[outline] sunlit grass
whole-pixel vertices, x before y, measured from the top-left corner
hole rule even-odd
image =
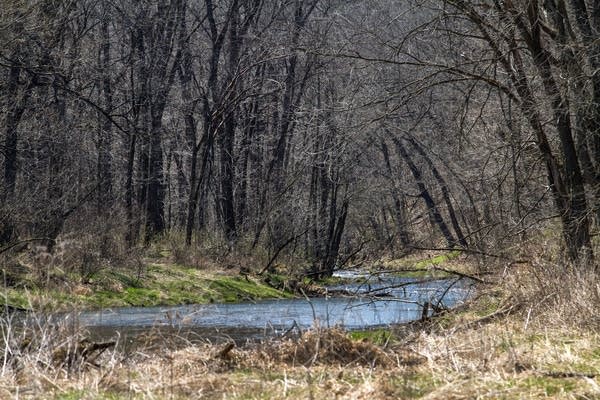
[[[201,304],[213,302],[228,302],[291,297],[290,293],[276,289],[257,279],[233,275],[225,275],[174,264],[150,264],[141,276],[134,271],[118,270],[103,270],[94,275],[85,285],[75,280],[61,287],[35,288],[26,290],[10,288],[6,290],[6,301],[12,306],[50,310],[70,309],[74,307],[83,308],[97,308],[131,306],[145,306],[195,304]]]

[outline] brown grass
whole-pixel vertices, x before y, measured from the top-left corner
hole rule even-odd
[[[396,344],[395,348],[383,349],[367,342],[353,342],[340,330],[310,332],[298,341],[273,342],[259,346],[234,349],[220,357],[223,345],[190,345],[181,349],[139,350],[131,354],[107,352],[100,361],[100,368],[90,366],[84,361],[70,368],[61,363],[49,363],[48,358],[36,358],[31,354],[21,360],[21,366],[8,368],[0,380],[1,396],[27,398],[136,398],[222,398],[277,399],[281,398],[356,399],[426,398],[435,399],[458,398],[584,398],[593,398],[599,394],[598,380],[583,375],[600,373],[600,359],[597,355],[599,336],[590,333],[574,335],[566,329],[547,329],[543,333],[531,323],[525,331],[520,320],[509,323],[504,319],[473,329],[457,329],[451,332],[414,333],[411,344]],[[406,362],[408,354],[419,361],[415,363]],[[553,378],[552,373],[566,375]]]
[[[323,329],[317,327],[307,332],[297,339],[290,339],[262,349],[262,354],[275,361],[292,365],[309,366],[317,365],[366,366],[387,368],[394,364],[395,360],[380,348],[368,341],[355,341],[349,338],[348,334],[339,328]]]

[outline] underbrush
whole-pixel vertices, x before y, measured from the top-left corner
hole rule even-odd
[[[190,246],[185,244],[185,239],[182,233],[174,231],[167,233],[159,240],[152,244],[150,251],[154,256],[163,257],[167,256],[174,263],[205,270],[219,270],[240,271],[245,274],[262,275],[266,273],[283,275],[288,276],[301,275],[308,270],[309,266],[305,259],[285,251],[278,252],[260,243],[253,243],[254,238],[250,235],[239,237],[234,245],[230,244],[223,238],[208,232],[196,233]]]
[[[580,267],[566,266],[534,258],[533,262],[513,265],[505,274],[504,283],[505,291],[510,294],[511,302],[521,308],[521,312],[526,315],[527,320],[536,320],[552,326],[575,326],[581,329],[587,329],[594,330],[600,328],[600,315],[597,311],[600,304],[600,275],[591,267]]]

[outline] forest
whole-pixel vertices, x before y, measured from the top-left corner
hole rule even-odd
[[[496,254],[552,220],[559,224],[566,256],[574,262],[593,260],[592,231],[598,216],[600,157],[599,109],[600,81],[599,7],[581,1],[509,2],[419,1],[178,1],[123,2],[69,1],[6,2],[1,19],[3,170],[0,244],[7,247],[22,241],[37,241],[51,250],[60,237],[130,246],[144,245],[175,231],[189,247],[210,237],[225,243],[229,250],[265,248],[306,259],[312,274],[329,276],[339,263],[367,251],[405,253],[420,248],[446,247]],[[97,257],[108,257],[109,245],[97,252]]]
[[[100,271],[129,269],[140,278],[145,260],[165,250],[179,263],[204,271],[217,267],[235,268],[244,276],[278,275],[284,267],[294,281],[330,279],[336,270],[372,265],[377,260],[453,251],[477,265],[471,276],[527,264],[536,279],[581,280],[593,302],[574,311],[597,307],[598,229],[600,225],[600,0],[92,0],[3,0],[0,14],[0,252],[5,287],[17,286],[34,275],[35,287],[58,286],[75,275],[87,286]],[[537,305],[554,296],[549,283],[539,283],[545,294]]]

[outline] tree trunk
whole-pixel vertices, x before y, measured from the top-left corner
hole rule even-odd
[[[407,222],[406,214],[404,208],[403,201],[400,197],[393,171],[390,159],[388,147],[384,139],[380,139],[380,144],[386,167],[392,186],[392,199],[394,204],[395,218],[400,243],[406,248],[410,245],[410,236],[408,231],[406,222]]]
[[[424,184],[422,175],[419,169],[413,161],[399,138],[394,138],[393,140],[399,155],[407,164],[420,191],[420,195],[424,200],[431,219],[440,230],[450,248],[454,248],[457,243],[456,239],[453,236],[443,218],[435,202]]]
[[[0,203],[5,207],[14,195],[17,178],[18,140],[18,126],[20,122],[27,105],[33,85],[31,84],[21,90],[19,83],[19,78],[21,74],[21,67],[14,65],[9,70],[7,86],[7,98],[9,102],[5,118],[4,163],[4,187],[0,194]],[[2,211],[2,227],[0,227],[0,246],[13,240],[15,235],[15,230],[11,211],[8,209]]]
[[[137,135],[133,132],[129,139],[126,168],[125,197],[125,202],[127,225],[126,242],[129,247],[133,246],[137,240],[137,224],[135,223],[133,206],[135,197],[133,179],[134,175],[134,171]]]
[[[574,142],[570,120],[569,101],[561,95],[560,89],[554,78],[550,61],[550,55],[542,43],[539,11],[537,1],[533,1],[529,4],[528,16],[531,29],[530,33],[531,39],[528,43],[535,64],[540,74],[546,94],[550,99],[553,110],[562,151],[564,166],[564,190],[560,193],[562,207],[559,211],[563,222],[563,232],[569,257],[573,261],[589,261],[593,256],[590,238],[588,212],[585,187]],[[519,24],[521,30],[526,28]]]
[[[165,230],[165,214],[164,209],[165,193],[163,163],[162,134],[162,114],[160,117],[154,116],[152,120],[150,143],[150,154],[148,162],[148,181],[146,203],[147,220],[146,222],[145,240],[147,244],[151,239]]]
[[[435,166],[432,160],[415,139],[407,135],[405,138],[423,159],[429,167],[434,177],[440,186],[443,198],[447,208],[451,223],[459,243],[463,248],[467,248],[468,244],[463,233],[457,218],[456,213],[452,204],[447,183],[441,175],[439,171]]]

